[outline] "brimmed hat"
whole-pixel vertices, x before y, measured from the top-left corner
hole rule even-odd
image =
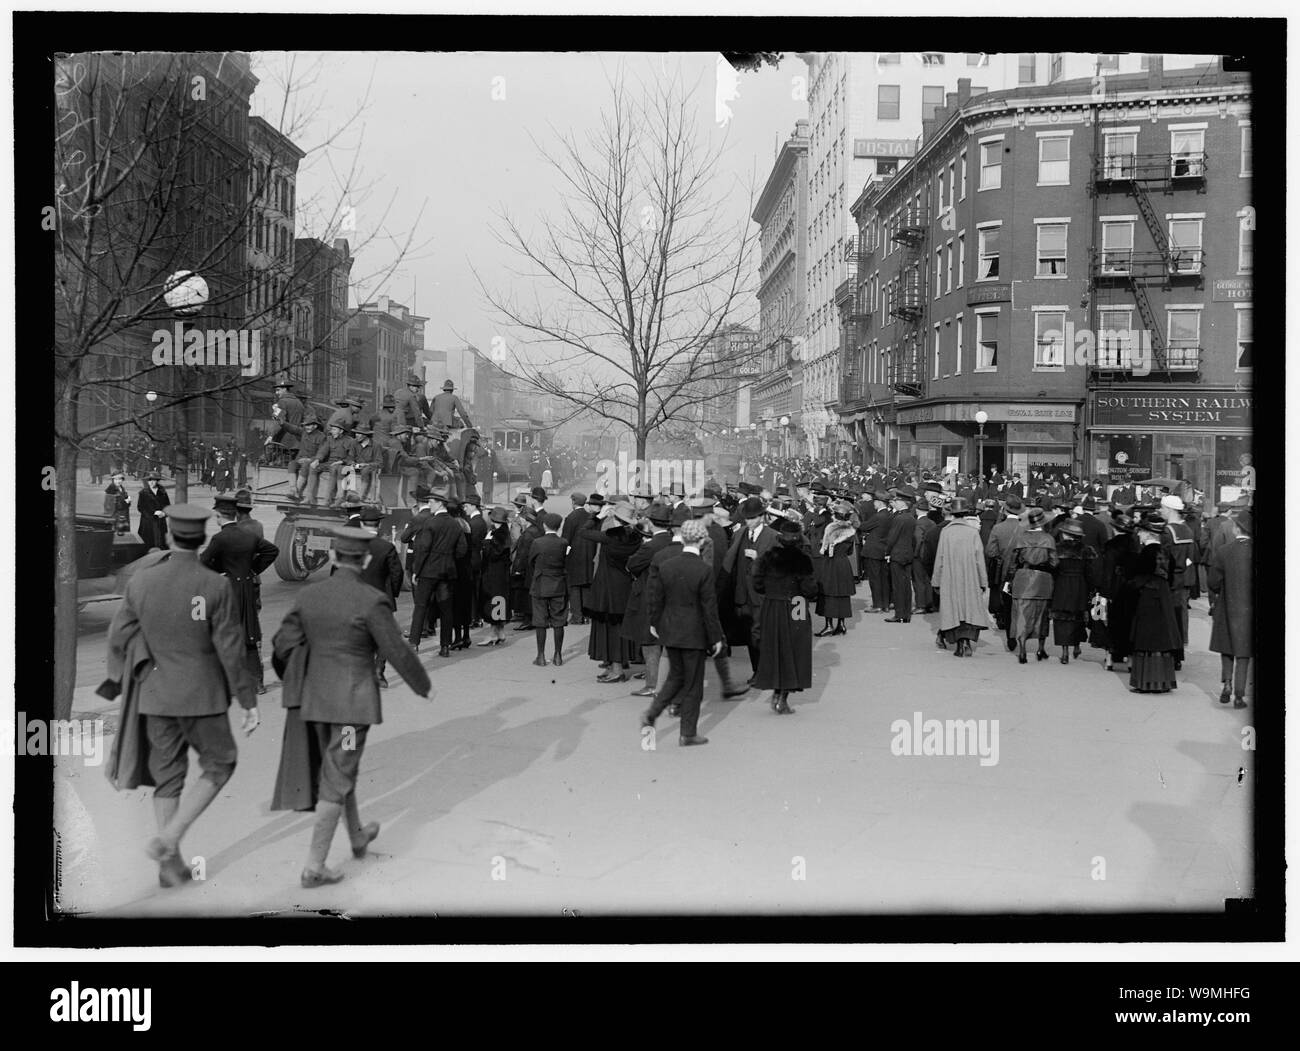
[[[891,498],[889,492],[884,489],[878,488],[873,490],[872,495],[873,500],[879,500],[883,502],[888,502]]]
[[[1160,507],[1180,512],[1185,510],[1185,503],[1180,497],[1171,494],[1162,497],[1160,503]]]
[[[381,406],[386,408],[395,407],[395,397],[391,394],[387,394],[382,399]]]
[[[445,391],[449,391],[454,390],[455,385],[452,380],[448,379],[443,382],[442,389]]]
[[[614,518],[625,525],[631,525],[636,519],[636,511],[629,503],[619,503],[614,506],[611,513]]]
[[[761,487],[752,483],[742,481],[737,484],[738,491],[747,496],[757,496],[762,492]]]
[[[375,505],[370,505],[362,508],[360,515],[361,522],[377,522],[381,521],[386,517],[386,513],[384,509]]]
[[[1056,528],[1058,533],[1063,536],[1070,536],[1079,539],[1084,538],[1084,531],[1082,525],[1078,522],[1074,520],[1067,520],[1060,523]]]
[[[656,526],[667,527],[671,522],[673,515],[672,509],[666,505],[660,504],[654,504],[649,509],[646,516],[652,524]]]
[[[233,514],[237,509],[236,495],[232,494],[220,494],[214,497],[214,509],[221,512]]]
[[[1095,498],[1091,495],[1087,495],[1082,501],[1081,505],[1084,512],[1094,512],[1097,508],[1097,504]]]
[[[977,514],[977,509],[969,501],[959,496],[952,499],[947,506],[946,510],[956,517],[972,516]]]
[[[1234,521],[1238,529],[1244,534],[1253,538],[1253,511],[1248,508],[1240,511],[1234,517]]]
[[[789,517],[782,516],[775,518],[770,525],[777,532],[779,541],[787,544],[799,542],[802,538],[803,530],[801,523]]]
[[[235,494],[236,507],[241,510],[251,510],[254,506],[251,491],[245,488],[237,491]]]
[[[915,490],[909,485],[904,485],[897,487],[893,490],[895,498],[902,499],[909,502],[915,502],[917,498]]]
[[[471,505],[477,507],[481,507],[481,496],[475,492],[471,492],[462,499],[462,503]]]
[[[408,373],[406,380],[407,385],[418,385],[423,387],[425,380],[413,371]]]
[[[712,513],[716,505],[715,499],[702,496],[692,498],[687,501],[687,505],[693,518],[702,518]]]
[[[599,493],[592,493],[586,498],[585,503],[597,506],[602,506],[605,502],[605,498],[603,494]]]
[[[370,542],[372,538],[371,534],[364,530],[348,526],[343,526],[332,529],[334,552],[341,554],[364,554],[368,552]]]
[[[761,499],[756,496],[749,496],[739,505],[739,513],[742,518],[749,519],[760,517],[764,514],[765,508]]]
[[[1046,517],[1045,511],[1039,506],[1034,506],[1029,509],[1027,516],[1027,521],[1030,526],[1038,526],[1042,525]]]
[[[513,504],[517,507],[522,507],[526,505],[528,497],[526,493],[522,492],[516,494],[512,501]]]
[[[547,493],[545,489],[539,486],[531,489],[529,494],[535,501],[544,502],[547,500]]]
[[[428,500],[430,494],[430,490],[426,485],[420,484],[414,488],[413,496],[416,501],[422,503]]]
[[[692,512],[690,508],[683,504],[676,504],[671,509],[670,525],[674,528],[678,527],[693,518]]]
[[[206,531],[205,523],[211,516],[211,512],[191,504],[174,504],[165,509],[169,529],[173,536],[186,538],[203,537]]]
[[[490,521],[497,525],[501,525],[507,523],[509,516],[508,509],[498,506],[490,509],[488,513],[488,517]]]
[[[162,479],[160,473],[156,470],[150,470],[144,475],[144,480],[146,481],[156,480],[161,482]]]

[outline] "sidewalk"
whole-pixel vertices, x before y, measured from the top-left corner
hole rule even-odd
[[[359,915],[418,913],[710,913],[1213,909],[1252,890],[1250,835],[1253,755],[1240,746],[1252,713],[1217,706],[1218,656],[1204,652],[1210,628],[1202,601],[1192,611],[1192,642],[1177,691],[1157,696],[1128,694],[1125,675],[1101,671],[1099,650],[1064,668],[1055,660],[1021,666],[988,631],[974,658],[960,661],[934,647],[934,616],[897,626],[859,614],[844,637],[816,639],[813,689],[791,697],[797,715],[774,716],[763,693],[724,703],[709,681],[701,725],[708,747],[680,749],[674,719],[661,718],[654,751],[644,749],[637,718],[646,701],[627,695],[635,683],[599,686],[586,652],[587,628],[569,628],[563,668],[535,669],[532,633],[509,633],[510,645],[438,659],[432,647],[420,651],[436,690],[427,704],[398,682],[384,694],[385,722],[368,739],[359,790],[363,818],[383,825],[370,857],[354,862],[340,832],[330,858],[348,877],[338,886],[305,892],[298,886],[312,815],[268,812],[283,724],[277,685],[262,700],[264,724],[251,739],[238,735],[241,764],[221,797],[189,833],[184,851],[204,858],[207,878],[179,891],[161,891],[142,847],[154,830],[148,790],[116,795],[99,769],[60,761],[55,820],[62,837],[62,908],[114,915],[243,915],[331,909]],[[912,721],[916,711],[926,719],[998,720],[999,762],[984,766],[976,756],[893,755],[894,720]],[[410,599],[403,595],[397,617],[405,625]]]

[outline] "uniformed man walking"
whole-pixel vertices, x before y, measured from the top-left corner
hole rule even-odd
[[[157,562],[136,572],[127,585],[122,603],[109,628],[109,679],[100,692],[112,696],[126,689],[123,711],[131,709],[145,721],[148,778],[134,778],[118,787],[152,783],[158,834],[149,841],[147,854],[159,863],[159,882],[164,887],[179,886],[191,877],[181,854],[181,839],[217,796],[235,770],[237,753],[227,713],[232,695],[243,709],[241,728],[247,736],[259,726],[254,680],[249,673],[235,593],[230,582],[197,561],[210,512],[186,503],[166,508],[174,546]],[[196,752],[202,775],[182,798],[190,748]]]
[[[369,727],[383,722],[380,695],[374,672],[376,654],[393,664],[418,696],[429,696],[431,682],[412,649],[404,643],[394,617],[393,598],[363,582],[360,575],[370,560],[371,533],[344,526],[334,531],[333,559],[338,572],[304,589],[285,617],[273,641],[277,665],[286,667],[285,704],[299,706],[301,720],[315,740],[319,761],[317,814],[306,864],[300,877],[301,887],[312,888],[341,881],[344,874],[326,867],[327,857],[340,816],[344,817],[354,857],[363,857],[380,830],[377,822],[362,825],[355,789]],[[307,660],[290,662],[296,648],[307,646]]]

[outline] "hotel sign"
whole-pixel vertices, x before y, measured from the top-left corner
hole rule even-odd
[[[1007,302],[1011,302],[1011,285],[1007,282],[970,287],[967,297],[967,305]]]
[[[1097,394],[1093,408],[1093,428],[1197,425],[1201,426],[1250,428],[1253,405],[1253,393],[1224,392],[1190,393],[1139,392],[1119,394]]]
[[[1233,301],[1251,301],[1253,297],[1253,277],[1238,277],[1212,280],[1212,301],[1218,302]]]
[[[960,422],[975,425],[974,412],[982,408],[988,415],[990,422],[1052,422],[1073,424],[1076,420],[1076,408],[1072,405],[1060,405],[993,403],[949,403],[898,410],[898,421],[899,425],[907,425],[939,421]]]
[[[914,156],[916,151],[916,141],[908,139],[903,140],[893,139],[866,138],[854,140],[854,158],[910,158]]]

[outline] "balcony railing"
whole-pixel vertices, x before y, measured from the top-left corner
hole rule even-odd
[[[1136,252],[1131,249],[1105,249],[1100,253],[1095,270],[1095,276],[1100,279],[1113,278],[1123,279],[1132,278],[1194,277],[1202,275],[1205,258],[1204,250],[1200,248],[1171,248],[1167,256],[1157,252]]]
[[[1164,367],[1171,371],[1197,371],[1200,366],[1200,354],[1201,348],[1197,345],[1171,345],[1164,350]]]
[[[1138,355],[1128,348],[1102,346],[1098,350],[1095,371],[1104,373],[1145,376],[1152,372],[1195,372],[1199,370],[1201,349],[1198,345],[1184,345],[1180,344],[1156,351],[1154,356]]]
[[[1208,166],[1205,150],[1196,152],[1149,154],[1111,154],[1099,158],[1094,169],[1094,180],[1098,183],[1156,182],[1171,181],[1175,183],[1205,179]]]

